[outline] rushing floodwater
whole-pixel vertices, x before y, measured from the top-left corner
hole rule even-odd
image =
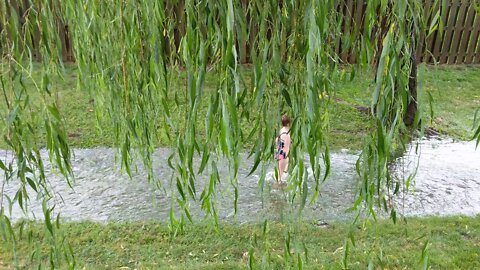
[[[47,168],[47,178],[54,195],[55,211],[68,220],[117,221],[155,220],[168,221],[170,208],[172,201],[168,194],[177,187],[170,185],[171,171],[166,162],[170,149],[159,149],[155,154],[155,173],[162,182],[162,190],[155,190],[148,184],[145,172],[136,173],[131,181],[126,175],[119,172],[114,159],[114,150],[97,148],[95,149],[77,149],[72,162],[75,179],[72,190],[66,183],[62,177]],[[475,152],[475,143],[470,143],[431,139],[421,141],[421,155],[413,191],[396,199],[399,212],[407,216],[446,215],[480,215],[480,149]],[[288,196],[283,189],[272,189],[270,184],[266,183],[262,192],[258,187],[259,174],[247,176],[252,162],[243,157],[243,165],[239,172],[238,182],[239,198],[237,215],[233,215],[233,190],[227,178],[228,170],[226,164],[220,164],[219,168],[222,181],[216,198],[219,218],[222,221],[245,222],[292,217],[299,205],[287,204]],[[331,155],[332,174],[322,186],[320,196],[316,202],[305,207],[303,215],[306,219],[323,221],[346,220],[351,216],[344,211],[353,205],[357,178],[354,168],[357,156],[345,153],[336,153]],[[397,176],[402,176],[412,171],[413,165],[418,161],[413,147],[408,153],[393,164]],[[42,207],[32,197],[28,213],[29,218],[42,218]],[[199,202],[191,202],[192,217],[198,220],[205,216],[198,206]],[[13,183],[9,183],[4,186],[4,194],[13,197],[18,186]],[[12,210],[12,219],[17,220],[26,216],[16,204]],[[199,197],[204,185],[205,177],[198,176],[197,191]],[[9,156],[8,152],[0,151],[0,157]],[[273,167],[266,176],[271,178]],[[4,177],[0,175],[0,185]]]

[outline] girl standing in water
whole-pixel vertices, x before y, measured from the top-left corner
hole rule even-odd
[[[279,177],[279,181],[284,181],[283,177],[287,175],[288,169],[288,155],[291,142],[290,133],[289,135],[291,124],[291,120],[287,115],[282,115],[281,122],[282,126],[280,130],[279,135],[276,140],[277,149],[276,150],[276,158],[278,161]]]

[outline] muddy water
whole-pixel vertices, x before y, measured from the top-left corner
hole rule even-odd
[[[55,211],[68,220],[91,220],[101,222],[115,222],[145,220],[168,221],[172,199],[169,194],[175,194],[176,187],[170,183],[172,173],[166,162],[170,149],[159,149],[155,154],[155,171],[161,183],[161,188],[154,188],[147,181],[146,174],[140,171],[134,173],[133,180],[120,172],[114,158],[115,152],[110,149],[77,149],[72,162],[75,178],[72,190],[61,177],[47,166],[47,175],[53,198],[50,203],[56,203]],[[419,166],[413,191],[396,200],[401,212],[407,216],[440,215],[453,215],[458,214],[473,215],[480,214],[480,151],[475,151],[474,143],[469,143],[434,140],[423,140],[422,144]],[[266,219],[277,219],[296,218],[298,211],[298,203],[290,204],[288,190],[275,188],[267,182],[262,190],[258,187],[259,174],[248,175],[252,161],[243,156],[243,165],[239,172],[238,183],[239,196],[237,215],[233,211],[233,189],[228,179],[228,166],[220,161],[219,172],[222,178],[216,198],[216,205],[220,221],[244,223]],[[321,187],[321,192],[317,201],[306,206],[302,213],[304,218],[318,221],[347,220],[352,217],[344,211],[352,206],[355,196],[356,174],[354,168],[357,156],[345,153],[336,153],[331,155],[332,173],[330,177]],[[394,165],[397,176],[401,177],[411,171],[418,158],[413,146],[404,157],[398,159]],[[33,196],[27,214],[27,218],[42,218],[42,208]],[[198,206],[200,202],[190,201],[192,217],[197,220],[204,219],[204,214]],[[4,186],[4,195],[13,197],[18,186],[13,183],[9,183]],[[197,176],[197,192],[198,198],[205,185],[205,176]],[[26,217],[18,206],[14,206],[12,210],[13,220]],[[4,157],[10,153],[0,151],[0,157]],[[273,166],[266,177],[271,179]],[[4,178],[0,175],[0,184]]]

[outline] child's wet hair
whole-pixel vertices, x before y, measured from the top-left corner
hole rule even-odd
[[[285,114],[283,114],[281,120],[282,126],[290,126],[291,124],[291,119]]]

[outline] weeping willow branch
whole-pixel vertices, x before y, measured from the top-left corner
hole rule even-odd
[[[404,147],[402,134],[408,132],[407,127],[413,127],[413,131],[422,124],[421,116],[416,109],[418,105],[416,83],[416,58],[415,53],[418,36],[425,31],[426,23],[420,14],[424,12],[422,4],[416,1],[405,1],[399,2],[389,1],[385,5],[381,4],[374,9],[381,10],[382,26],[388,25],[388,30],[384,35],[382,39],[381,53],[378,59],[375,81],[376,82],[371,111],[374,118],[376,130],[371,136],[370,143],[366,146],[357,163],[357,172],[361,180],[358,198],[354,207],[359,206],[361,201],[365,202],[367,213],[376,218],[375,207],[388,211],[395,222],[397,216],[395,207],[391,201],[392,196],[396,195],[399,189],[391,187],[399,184],[393,182],[393,177],[389,170],[389,164],[398,147]],[[436,27],[431,24],[430,29]]]
[[[15,154],[15,162],[21,187],[15,199],[22,207],[27,196],[25,186],[42,187],[42,193],[48,194],[40,151],[44,141],[51,160],[65,177],[71,176],[70,152],[61,113],[54,102],[48,76],[62,71],[62,48],[57,31],[57,19],[66,23],[72,36],[80,89],[88,92],[94,100],[98,122],[111,125],[123,170],[131,177],[135,159],[140,159],[149,181],[155,188],[161,185],[153,169],[153,153],[160,140],[157,129],[161,126],[174,147],[168,162],[174,172],[170,184],[172,188],[171,225],[182,230],[187,219],[193,222],[189,209],[192,204],[197,204],[218,223],[215,199],[218,185],[222,181],[217,168],[220,159],[225,159],[229,167],[228,181],[233,189],[233,208],[236,212],[239,193],[237,179],[240,166],[240,153],[250,144],[253,158],[251,174],[260,169],[259,185],[263,186],[268,165],[273,159],[273,148],[278,120],[283,112],[294,118],[291,136],[296,139],[291,151],[289,191],[293,202],[300,201],[302,207],[318,198],[322,181],[326,180],[330,172],[328,139],[330,95],[336,91],[332,79],[339,68],[340,57],[335,49],[340,43],[345,50],[355,50],[359,64],[353,70],[373,62],[373,55],[379,55],[371,111],[375,129],[357,164],[357,171],[362,182],[355,207],[363,203],[375,217],[374,204],[381,202],[387,205],[387,187],[391,184],[388,165],[408,113],[408,104],[415,104],[415,96],[409,87],[409,81],[415,66],[414,54],[417,36],[426,31],[426,24],[421,23],[423,10],[421,1],[369,1],[363,27],[357,26],[352,33],[340,33],[340,26],[346,19],[339,11],[339,2],[334,0],[286,1],[193,1],[66,1],[35,0],[20,9],[29,11],[19,14],[12,1],[1,2],[0,33],[0,54],[3,58],[1,73],[7,75],[6,84],[2,83],[7,108],[3,113],[7,128],[4,139]],[[39,50],[44,75],[38,90],[43,98],[37,112],[30,100],[31,92],[24,85],[25,75],[31,74],[34,47]],[[208,93],[203,90],[206,74],[210,71],[215,75],[216,90]],[[186,73],[186,84],[177,89],[171,86],[172,77]],[[197,175],[208,172],[207,182],[202,191],[198,190]],[[311,167],[315,182],[312,193],[308,186],[308,162]],[[240,65],[247,50],[250,56],[251,70]],[[184,112],[185,124],[173,121],[173,113]],[[210,100],[207,112],[200,111],[199,105],[203,97]],[[45,220],[51,220],[53,207],[45,205]],[[193,160],[201,155],[200,169],[194,171]],[[250,83],[242,80],[249,73],[253,75]],[[47,133],[43,141],[35,139],[42,133]],[[38,171],[40,176],[31,178],[29,173]],[[18,66],[30,66],[29,71],[21,70]],[[200,137],[198,130],[204,130],[206,135]],[[49,232],[55,235],[51,222]],[[350,41],[357,33],[357,42]],[[373,44],[381,44],[377,50]],[[182,89],[186,93],[182,101]],[[241,127],[247,121],[248,128]]]
[[[472,139],[475,140],[476,138],[476,146],[477,148],[480,142],[480,109],[477,109],[476,113],[475,113],[473,129],[474,131],[474,135]]]

